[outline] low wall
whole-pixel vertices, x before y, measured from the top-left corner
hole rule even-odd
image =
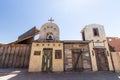
[[[120,52],[111,52],[113,61],[113,65],[114,65],[115,72],[120,72]]]
[[[12,45],[5,45],[0,47],[0,68],[28,68],[29,63],[30,51],[30,45],[24,44],[14,44]]]

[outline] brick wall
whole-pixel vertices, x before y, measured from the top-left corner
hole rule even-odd
[[[110,46],[112,46],[115,51],[116,52],[120,52],[120,38],[114,37],[107,37],[107,40]]]

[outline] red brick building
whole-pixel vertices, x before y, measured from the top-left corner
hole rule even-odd
[[[120,38],[116,37],[107,37],[108,44],[110,45],[110,49],[113,51],[120,52]]]

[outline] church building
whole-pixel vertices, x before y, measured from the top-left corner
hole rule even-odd
[[[109,50],[109,49],[103,25],[95,24],[86,25],[81,31],[82,39],[83,40],[60,40],[60,33],[59,26],[53,22],[52,18],[50,21],[42,25],[39,31],[39,39],[35,40],[32,40],[31,44],[31,48],[30,55],[28,71],[31,72],[54,72],[73,71],[113,71],[113,65],[110,51]]]

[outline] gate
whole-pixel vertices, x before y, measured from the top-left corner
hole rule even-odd
[[[103,48],[95,48],[95,51],[97,63],[98,71],[108,71],[108,62],[106,54],[106,50]]]
[[[72,61],[73,67],[73,71],[82,71],[83,69],[83,65],[82,61],[83,63],[82,58],[82,51],[80,50],[73,50],[72,53]]]
[[[91,65],[90,61],[91,63],[89,53],[90,52],[79,49],[75,49],[77,50],[72,50],[72,62],[73,66],[72,64],[73,68],[72,70],[75,71],[91,71]]]

